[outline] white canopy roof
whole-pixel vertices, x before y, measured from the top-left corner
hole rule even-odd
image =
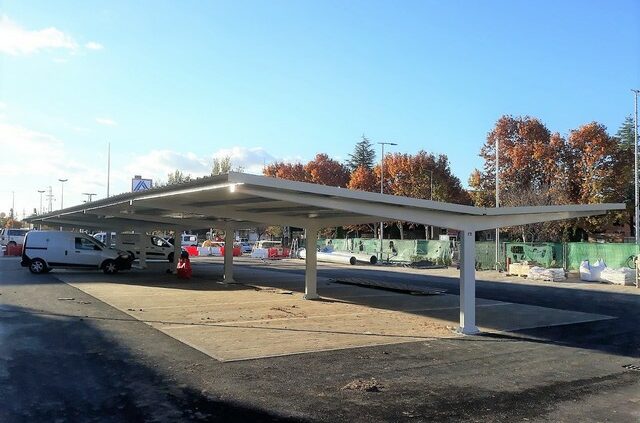
[[[141,192],[127,193],[25,219],[31,223],[100,229],[156,229],[165,228],[196,229],[227,226],[248,227],[263,224],[316,228],[394,220],[405,221],[467,231],[473,231],[602,214],[610,210],[624,210],[624,204],[598,204],[554,206],[485,208],[367,192],[232,172],[180,184],[157,188]]]

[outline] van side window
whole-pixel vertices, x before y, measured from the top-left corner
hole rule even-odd
[[[75,240],[75,247],[76,249],[85,250],[96,250],[100,248],[96,244],[89,240],[85,238],[80,237],[76,237]]]

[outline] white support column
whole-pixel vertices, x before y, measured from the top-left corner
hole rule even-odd
[[[463,235],[461,239],[460,254],[460,326],[458,330],[460,333],[468,335],[479,333],[475,319],[476,310],[475,291],[475,231],[467,231],[462,231]]]
[[[234,235],[234,231],[232,226],[226,224],[225,229],[225,237],[224,260],[224,283],[234,283],[233,274],[233,257]]]
[[[305,262],[306,266],[305,271],[305,293],[304,298],[309,300],[318,299],[320,298],[317,292],[317,247],[316,247],[318,238],[317,234],[318,230],[316,227],[308,227],[305,231],[305,245],[306,255]]]
[[[181,238],[182,230],[179,228],[174,228],[174,261],[170,264],[170,268],[173,274],[177,272],[177,265],[181,255],[182,250],[181,243]]]

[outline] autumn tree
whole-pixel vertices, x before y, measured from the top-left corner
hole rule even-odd
[[[364,166],[359,166],[351,173],[349,182],[347,186],[349,189],[373,192],[377,191],[379,184],[378,180],[375,174],[371,169]]]
[[[570,132],[567,141],[569,152],[567,159],[568,170],[572,176],[569,180],[569,197],[573,203],[582,204],[617,202],[624,202],[625,186],[625,178],[620,176],[623,163],[617,139],[608,134],[604,125],[592,122]],[[603,217],[595,217],[580,219],[584,222],[586,231],[595,231],[613,222],[621,216],[611,213]]]
[[[470,204],[471,200],[467,192],[463,188],[461,182],[451,171],[448,157],[442,154],[437,156],[422,150],[415,155],[396,153],[386,155],[384,159],[384,191],[391,194],[423,199],[432,199],[436,201],[449,202],[463,204]],[[380,166],[376,166],[375,173],[380,178]]]
[[[544,124],[537,119],[527,116],[521,117],[503,116],[497,122],[493,130],[488,134],[486,142],[481,149],[480,155],[484,160],[484,167],[482,172],[477,170],[473,172],[469,181],[471,188],[483,193],[474,197],[479,202],[478,206],[495,206],[495,156],[496,144],[499,144],[499,182],[501,195],[509,191],[517,192],[526,189],[534,189],[545,186],[554,186],[558,179],[562,179],[561,173],[565,153],[564,140],[557,134],[551,134]]]
[[[363,166],[359,166],[351,173],[349,182],[347,188],[355,190],[374,192],[378,190],[379,184],[378,180],[373,170]],[[350,225],[344,227],[348,233],[354,232],[357,234],[360,232],[371,232],[376,233],[377,229],[377,223],[374,224]]]
[[[488,134],[486,142],[481,149],[480,155],[484,160],[484,170],[473,170],[468,183],[473,190],[472,196],[476,205],[494,207],[495,203],[495,145],[499,143],[499,179],[501,206],[577,204],[621,201],[624,190],[622,179],[618,177],[621,165],[619,144],[615,138],[608,135],[604,126],[595,122],[583,126],[571,132],[566,140],[560,134],[552,133],[537,119],[526,116],[522,117],[503,116],[497,122],[493,130]],[[567,239],[583,230],[593,230],[612,221],[615,216],[610,215],[606,218],[588,218],[576,220],[555,222],[545,225],[546,236]],[[532,229],[512,228],[507,229],[513,236],[521,238],[524,233]]]
[[[371,141],[363,134],[360,141],[355,146],[353,153],[349,154],[349,160],[347,161],[347,165],[351,171],[355,171],[357,168],[362,167],[371,170],[373,167],[375,159],[375,152]]]
[[[276,162],[264,167],[263,174],[266,176],[302,182],[309,182],[309,176],[305,168],[305,166],[300,163],[294,163]]]
[[[470,204],[471,200],[466,190],[464,190],[460,181],[451,171],[447,155],[434,155],[422,150],[415,155],[396,153],[385,155],[384,159],[384,192],[390,194],[437,201],[449,202],[463,204]],[[403,222],[398,222],[401,238],[403,238]],[[375,172],[379,180],[381,170],[380,166],[376,166]]]
[[[350,179],[350,172],[344,165],[330,158],[325,153],[318,153],[313,160],[307,163],[304,168],[308,176],[309,182],[325,185],[340,187],[346,187]]]

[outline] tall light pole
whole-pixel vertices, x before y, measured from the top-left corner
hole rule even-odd
[[[634,223],[635,241],[637,247],[640,240],[640,234],[638,230],[638,224],[640,220],[639,215],[638,183],[638,95],[640,90],[636,89],[631,90],[634,94],[634,163],[634,197],[635,201],[634,218]]]
[[[397,143],[387,142],[378,142],[381,146],[381,170],[380,193],[384,195],[384,146],[386,145],[397,146]],[[383,226],[384,222],[380,222],[380,260],[382,260],[383,242]]]
[[[38,190],[38,191],[40,194],[40,204],[39,213],[42,214],[43,212],[43,193],[47,192],[44,190]]]
[[[85,195],[89,198],[84,202],[90,202],[92,201],[92,197],[98,194],[94,193],[82,193],[82,195]]]
[[[110,154],[110,141],[108,144],[108,150],[107,169],[107,190],[106,197],[108,198],[110,195],[110,169],[111,165]]]
[[[61,207],[59,208],[63,209],[64,208],[63,204],[64,198],[64,183],[68,181],[68,179],[58,179],[59,182],[61,182]]]
[[[430,199],[432,202],[433,198],[433,170],[430,170]],[[433,239],[433,225],[430,225],[430,239]]]
[[[52,191],[52,187],[51,184],[48,188],[48,193],[46,196],[48,200],[48,210],[46,211],[50,212],[53,210],[52,207],[52,203],[54,195],[53,195]]]
[[[499,140],[496,135],[495,142],[495,200],[496,208],[500,208],[499,187]],[[500,258],[500,233],[499,235],[500,228],[498,227],[495,232],[496,243],[495,248],[495,254],[496,264],[495,262],[496,271],[500,271],[500,266],[499,262]]]

